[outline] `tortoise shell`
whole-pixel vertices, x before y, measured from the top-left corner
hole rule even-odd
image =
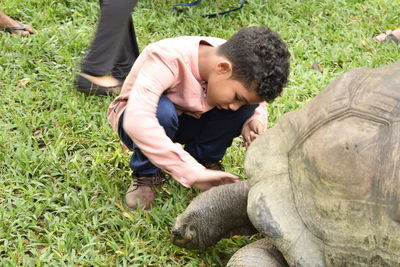
[[[279,134],[270,133],[256,141],[246,157],[246,169],[250,177],[257,181],[264,180],[262,186],[256,186],[250,194],[248,212],[253,224],[266,236],[272,237],[285,236],[285,231],[281,226],[281,218],[292,211],[285,210],[285,205],[279,208],[280,202],[267,198],[272,192],[260,194],[256,191],[264,190],[266,183],[275,183],[279,176],[272,174],[288,173],[290,187],[287,192],[278,188],[275,194],[291,194],[290,200],[303,225],[318,241],[323,252],[324,262],[334,266],[366,264],[389,265],[400,264],[400,84],[400,62],[378,69],[363,68],[354,69],[341,75],[302,109],[290,113],[282,117],[273,128],[281,129]],[[270,211],[279,209],[283,215],[271,215]],[[277,245],[282,250],[287,245]],[[276,146],[277,138],[281,144]],[[262,211],[260,205],[266,206]]]

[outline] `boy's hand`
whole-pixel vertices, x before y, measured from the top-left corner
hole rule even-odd
[[[254,119],[245,125],[245,126],[243,130],[244,145],[246,149],[249,147],[249,146],[256,138],[257,137],[264,132],[264,125],[259,121],[255,119]]]
[[[230,173],[222,171],[215,170],[205,169],[197,179],[197,182],[193,184],[193,186],[201,190],[207,190],[215,186],[226,184],[234,183],[239,181],[239,177]]]

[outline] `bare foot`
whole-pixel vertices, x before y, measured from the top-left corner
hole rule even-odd
[[[0,10],[0,29],[3,29],[13,34],[15,34],[23,36],[27,36],[34,33],[34,31],[32,27],[30,25],[26,24],[21,24],[18,22],[9,17],[2,12]],[[7,28],[11,28],[13,27],[18,27],[14,30],[7,30]]]
[[[91,82],[99,86],[106,87],[111,87],[120,85],[120,81],[117,79],[111,76],[94,76],[83,73],[78,74],[82,76]]]
[[[400,28],[397,29],[392,31],[390,30],[384,33],[382,33],[378,35],[375,37],[373,38],[377,41],[384,42],[382,41],[387,41],[387,37],[392,34],[396,39],[400,41]]]

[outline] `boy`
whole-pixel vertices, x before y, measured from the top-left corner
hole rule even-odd
[[[276,33],[265,27],[249,27],[241,30],[227,41],[218,38],[186,36],[161,40],[146,47],[136,61],[123,86],[121,93],[111,104],[108,111],[108,119],[126,147],[134,152],[130,161],[130,166],[136,179],[130,186],[125,196],[125,205],[133,210],[139,206],[150,209],[155,196],[154,186],[160,185],[165,171],[185,187],[194,186],[205,191],[215,185],[237,182],[239,177],[223,171],[219,163],[233,139],[242,133],[247,147],[266,128],[267,114],[263,101],[271,102],[279,95],[286,84],[289,72],[289,53],[285,44]]]

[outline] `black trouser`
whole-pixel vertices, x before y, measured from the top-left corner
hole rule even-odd
[[[96,34],[90,49],[83,62],[81,68],[83,73],[95,76],[102,76],[110,73],[113,77],[123,79],[128,75],[134,62],[139,55],[139,51],[134,28],[131,12],[138,0],[100,0],[101,13]]]

